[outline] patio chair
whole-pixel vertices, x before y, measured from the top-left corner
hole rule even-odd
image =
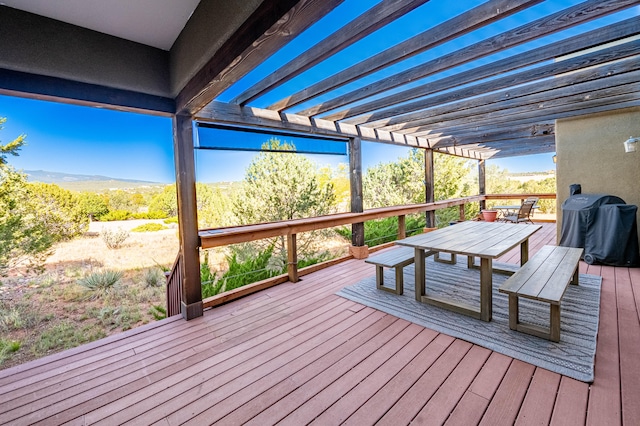
[[[531,197],[524,200],[519,209],[516,213],[505,215],[501,220],[505,222],[519,223],[524,222],[533,223],[530,217],[534,206],[538,200],[538,198]]]

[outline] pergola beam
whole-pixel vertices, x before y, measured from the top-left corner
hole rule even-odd
[[[616,46],[600,51],[553,63],[525,71],[428,98],[415,104],[423,107],[420,111],[401,115],[387,119],[366,123],[372,127],[381,127],[390,131],[398,131],[412,123],[427,123],[434,120],[440,121],[451,113],[513,99],[541,92],[546,93],[551,90],[569,87],[585,82],[600,80],[605,84],[613,76],[640,69],[640,62],[637,57],[627,57],[640,54],[640,41],[633,41],[620,46]],[[626,57],[619,62],[612,62]],[[584,71],[578,71],[586,68],[591,68]],[[590,67],[601,65],[595,69]]]
[[[202,109],[196,116],[196,120],[213,122],[223,124],[229,124],[241,126],[255,126],[295,132],[348,139],[354,137],[368,141],[425,148],[429,148],[427,140],[399,133],[382,131],[378,132],[374,129],[301,116],[294,114],[280,113],[270,110],[251,107],[245,107],[219,102],[211,102],[208,106]]]
[[[626,8],[640,2],[636,0],[589,0],[579,4],[521,26],[517,28],[481,41],[472,45],[396,74],[340,96],[327,100],[298,113],[302,115],[314,116],[335,109],[411,82],[446,70],[486,56],[524,43]],[[412,95],[410,89],[402,94],[409,99],[413,99],[418,95]]]
[[[373,122],[426,108],[431,104],[425,104],[421,101],[407,102],[417,97],[423,97],[505,73],[524,67],[555,58],[635,35],[640,33],[640,17],[635,17],[623,21],[563,40],[518,54],[481,66],[427,83],[418,87],[356,106],[322,117],[329,120],[343,120],[350,124],[363,124]]]
[[[257,9],[242,25],[218,50],[185,86],[176,97],[177,113],[195,114],[225,90],[261,63],[267,55],[268,56],[283,46],[342,2],[344,0],[263,0]]]
[[[335,89],[413,56],[461,36],[478,28],[496,21],[540,2],[540,0],[492,0],[451,19],[433,28],[427,30],[409,39],[328,77],[296,93],[269,106],[268,108],[279,111],[285,110],[329,91]],[[314,115],[306,113],[302,115]]]
[[[430,0],[383,0],[340,29],[284,65],[233,99],[230,103],[243,105],[276,88],[331,56],[358,41],[419,6]]]
[[[507,115],[530,111],[539,111],[544,108],[565,102],[570,103],[576,99],[586,102],[597,99],[602,90],[606,90],[607,95],[627,93],[637,87],[636,82],[640,81],[640,61],[635,57],[625,64],[638,70],[595,80],[580,82],[581,78],[576,78],[573,85],[574,75],[567,76],[496,93],[483,97],[452,104],[447,113],[431,114],[424,112],[426,118],[421,118],[398,125],[382,128],[391,131],[405,131],[409,133],[421,126],[436,126],[433,128],[444,128],[457,125],[463,120],[472,120],[489,118],[491,113],[504,111]],[[598,71],[594,70],[584,72],[589,75],[602,75]],[[640,40],[637,46],[640,50]],[[579,96],[584,93],[588,96]],[[617,91],[613,88],[619,87]]]
[[[543,119],[559,118],[558,114],[573,114],[586,108],[608,105],[617,102],[625,102],[640,99],[640,82],[637,81],[640,72],[632,78],[631,73],[625,74],[618,77],[629,76],[627,84],[622,84],[609,86],[605,85],[591,85],[581,88],[582,92],[572,92],[568,90],[557,93],[563,95],[554,99],[551,92],[546,96],[538,94],[514,100],[520,102],[506,102],[498,106],[480,107],[477,114],[445,121],[432,123],[424,126],[405,129],[409,134],[425,136],[421,131],[447,131],[447,129],[473,126],[482,123],[490,124],[495,123],[513,123],[518,120],[529,119],[536,121]]]

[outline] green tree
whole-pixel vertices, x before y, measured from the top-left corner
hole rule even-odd
[[[177,198],[176,188],[175,184],[165,186],[161,192],[153,196],[149,205],[149,212],[162,212],[168,217],[173,217],[178,215]]]
[[[92,217],[98,219],[103,215],[107,214],[109,210],[107,203],[104,198],[104,197],[98,194],[90,192],[83,192],[78,195],[78,199],[80,211],[87,217]]]
[[[412,149],[407,156],[398,158],[395,162],[381,163],[368,169],[363,178],[363,192],[365,208],[371,208],[398,205],[425,203],[425,172],[423,151],[419,149]],[[435,201],[461,197],[477,193],[477,181],[473,180],[471,163],[467,160],[457,157],[435,152],[434,157],[434,197]],[[445,224],[458,218],[458,207],[445,209],[436,212],[437,223]],[[466,216],[471,217],[477,215],[478,207],[473,205],[468,205]]]
[[[25,136],[22,135],[5,145],[0,144],[0,275],[5,276],[10,269],[24,264],[24,265],[35,268],[41,265],[50,253],[54,240],[53,236],[47,232],[45,224],[38,221],[34,211],[29,208],[29,193],[26,175],[16,171],[7,164],[7,155],[17,156],[18,152],[25,142]],[[6,122],[6,118],[0,118],[0,129],[2,124]]]
[[[241,224],[259,223],[319,216],[331,213],[335,208],[335,193],[331,180],[322,179],[322,174],[314,163],[306,157],[295,154],[295,145],[288,143],[282,143],[277,139],[271,139],[263,145],[263,149],[283,152],[262,152],[255,157],[247,169],[241,190],[233,205],[233,212]],[[311,257],[321,258],[325,255],[320,248],[327,232],[316,231],[298,235],[298,250],[300,258]],[[263,251],[266,246],[275,245],[271,268],[283,268],[286,263],[286,248],[284,237],[264,242],[259,248],[253,247],[250,252]]]
[[[395,162],[381,163],[368,169],[363,177],[363,200],[365,209],[389,206],[425,203],[425,172],[423,151],[419,149],[411,149],[407,157],[399,157]]]
[[[89,217],[82,211],[79,196],[54,184],[36,183],[29,183],[28,188],[29,198],[28,202],[29,208],[33,211],[35,216],[43,223],[56,242],[70,239],[84,232],[88,229]]]

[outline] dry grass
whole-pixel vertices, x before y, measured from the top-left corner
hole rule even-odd
[[[177,229],[171,229],[154,232],[131,233],[120,249],[108,249],[99,234],[100,230],[94,224],[86,236],[57,245],[54,254],[46,261],[46,272],[40,275],[16,275],[2,280],[0,288],[0,370],[156,320],[165,306],[164,281],[155,279],[163,268],[169,268],[175,260],[179,247]],[[80,279],[105,270],[123,271],[123,278],[108,292],[94,293],[77,283]],[[106,226],[129,228],[140,225],[139,220],[131,223],[111,223]]]

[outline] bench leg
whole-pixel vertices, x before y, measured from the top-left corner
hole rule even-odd
[[[519,311],[518,296],[514,294],[509,294],[508,299],[509,297],[509,326],[511,330],[517,330],[519,321]]]
[[[573,276],[571,282],[570,280],[570,284],[577,285],[579,284],[579,269],[577,266]]]
[[[395,271],[396,285],[395,292],[398,296],[403,294],[403,269],[405,269],[401,266],[397,266],[396,268],[395,266]]]
[[[549,340],[556,342],[560,342],[560,304],[551,304],[550,311],[550,329]]]
[[[376,265],[376,287],[377,289],[381,289],[383,288],[384,280],[384,271],[382,266],[378,265]]]
[[[415,248],[415,297],[417,301],[422,302],[422,296],[426,296],[425,279],[425,251],[419,248]]]

